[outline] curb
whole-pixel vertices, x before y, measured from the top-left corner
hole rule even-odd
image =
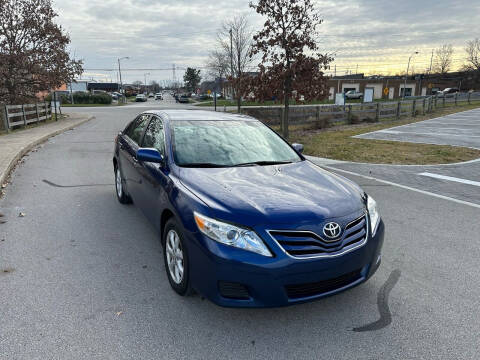
[[[6,171],[0,175],[0,185],[4,184],[6,180],[21,158],[35,147],[45,142],[50,138],[72,129],[85,123],[95,118],[95,116],[90,116],[85,119],[61,129],[55,131],[47,135],[45,135],[21,148],[17,153],[11,160],[7,167]]]

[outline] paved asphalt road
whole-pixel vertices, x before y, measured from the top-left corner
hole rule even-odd
[[[363,177],[348,174],[378,201],[387,230],[382,267],[369,282],[339,295],[311,303],[276,309],[223,309],[198,296],[181,298],[170,289],[165,273],[158,236],[136,206],[121,206],[114,197],[112,161],[113,137],[145,104],[114,108],[83,108],[77,110],[94,114],[97,119],[52,139],[36,152],[32,152],[16,170],[0,206],[7,222],[0,226],[0,359],[258,359],[262,358],[275,359],[476,359],[480,350],[479,280],[480,276],[480,209]],[[470,194],[478,193],[478,187],[468,188]]]

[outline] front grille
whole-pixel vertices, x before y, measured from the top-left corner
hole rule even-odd
[[[341,288],[353,283],[361,278],[361,270],[357,270],[332,279],[326,280],[313,283],[309,283],[286,285],[285,288],[287,295],[290,299],[296,299],[314,296],[319,295],[330,292]]]
[[[229,282],[223,281],[219,281],[218,285],[220,294],[222,296],[226,298],[233,299],[245,300],[250,298],[249,293],[246,287],[243,285],[239,283]]]
[[[317,234],[310,231],[296,231],[274,230],[269,231],[270,234],[285,251],[288,254],[300,258],[306,258],[311,256],[328,255],[333,255],[336,253],[347,250],[354,247],[360,243],[365,241],[367,236],[367,221],[366,214],[351,222],[345,226],[339,239],[333,242],[327,241]]]

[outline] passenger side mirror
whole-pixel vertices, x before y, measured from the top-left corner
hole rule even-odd
[[[297,143],[293,143],[292,146],[298,153],[303,153],[304,149],[304,146],[301,144]]]
[[[151,148],[140,148],[137,150],[136,157],[137,155],[137,160],[144,162],[149,162],[163,164],[164,162],[164,157],[157,149]]]

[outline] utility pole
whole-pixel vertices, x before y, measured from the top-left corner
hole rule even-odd
[[[146,76],[151,74],[149,73],[144,73],[144,78],[145,90],[145,94],[146,92],[148,96],[148,91],[147,87]]]
[[[121,60],[125,59],[129,59],[129,57],[124,57],[116,59],[118,60],[118,66],[120,82],[120,94],[121,92],[124,96],[123,87],[121,71],[121,66],[120,64]]]
[[[414,55],[419,53],[420,52],[416,51],[411,55],[410,56],[408,62],[407,69],[404,82],[403,95],[403,99],[405,99],[406,89],[406,85],[408,74],[410,63],[411,59]]]
[[[358,74],[358,63],[356,66],[356,74]]]
[[[72,85],[73,78],[70,82],[70,92],[71,104],[74,104],[73,94]]]
[[[232,30],[231,28],[229,32],[230,36],[230,51],[231,69],[231,82],[232,96],[232,100],[233,98],[233,79],[234,75],[233,60],[233,35]]]
[[[433,60],[434,50],[432,49],[431,59],[429,71],[429,75],[431,73],[432,69]]]
[[[336,68],[337,68],[335,63],[334,72],[334,77],[336,77]]]

